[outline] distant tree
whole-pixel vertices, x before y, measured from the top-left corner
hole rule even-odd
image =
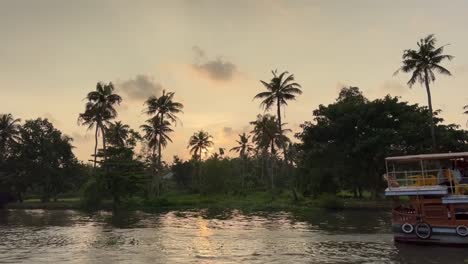
[[[7,155],[12,144],[18,142],[19,138],[20,119],[16,119],[10,114],[0,114],[0,163],[5,159]]]
[[[88,93],[86,97],[87,102],[85,107],[85,111],[79,115],[78,121],[80,124],[88,126],[88,129],[95,127],[95,137],[94,160],[94,167],[96,167],[98,141],[99,131],[102,135],[104,154],[105,156],[106,142],[106,138],[105,134],[107,125],[109,125],[111,120],[117,117],[117,112],[114,107],[116,104],[120,104],[122,100],[120,96],[114,93],[114,87],[112,83],[107,84],[100,82],[96,86],[96,90]]]
[[[98,176],[103,178],[106,184],[107,190],[112,198],[113,202],[114,208],[118,207],[123,197],[129,197],[136,193],[141,187],[146,185],[145,169],[143,162],[135,158],[135,154],[132,147],[127,142],[122,146],[114,146],[112,145],[107,148],[105,154],[107,158],[103,161],[103,165],[106,169],[105,174]]]
[[[183,104],[174,101],[175,92],[170,92],[166,93],[163,89],[163,94],[159,97],[153,96],[149,97],[145,103],[146,107],[144,111],[147,115],[151,116],[151,123],[158,123],[167,127],[169,127],[171,123],[175,123],[180,120],[177,116],[177,114],[183,113]],[[164,139],[164,135],[160,134],[155,135],[160,138],[156,140],[158,154],[157,158],[158,166],[161,167],[162,165],[162,147],[166,147],[168,138]],[[172,130],[167,132],[172,132]]]
[[[294,81],[294,75],[290,74],[286,71],[278,74],[277,70],[272,71],[273,77],[269,82],[259,81],[263,84],[267,91],[259,93],[253,99],[262,99],[261,105],[266,111],[276,104],[277,116],[277,124],[279,133],[282,135],[283,131],[282,126],[283,124],[281,118],[281,107],[287,105],[287,101],[294,100],[296,99],[296,96],[302,94],[301,85],[295,82]]]
[[[249,123],[254,126],[253,130],[250,132],[254,135],[252,141],[256,144],[258,149],[266,149],[270,148],[270,152],[272,155],[276,154],[276,149],[281,147],[290,140],[283,134],[291,131],[288,129],[283,129],[283,131],[279,131],[276,118],[277,117],[267,114],[263,115],[257,115],[257,119]]]
[[[197,167],[197,172],[196,172],[198,179],[199,183],[198,183],[200,188],[201,186],[201,165],[202,157],[203,153],[207,153],[209,148],[211,148],[214,144],[212,140],[213,138],[209,133],[202,130],[200,130],[192,135],[189,140],[188,148],[196,161]]]
[[[48,201],[52,198],[56,199],[58,194],[65,190],[68,182],[75,173],[78,166],[77,160],[72,151],[71,138],[64,135],[58,130],[46,119],[39,118],[35,120],[27,120],[19,130],[19,141],[14,148],[15,156],[13,160],[16,170],[16,175],[14,180],[19,189],[25,191],[24,187],[29,186],[37,188],[41,195],[42,201]]]
[[[243,134],[239,134],[239,140],[236,140],[236,141],[238,145],[236,147],[232,147],[230,151],[234,151],[239,153],[239,156],[241,160],[242,164],[241,177],[242,175],[242,182],[241,184],[243,189],[245,186],[245,174],[247,158],[250,152],[254,151],[253,145],[249,143],[250,134],[248,137],[244,132]]]
[[[297,161],[300,171],[298,175],[299,186],[303,193],[317,195],[323,192],[334,192],[340,189],[351,190],[356,197],[362,197],[363,190],[368,190],[374,195],[379,194],[385,186],[381,176],[385,171],[384,160],[386,156],[424,153],[432,149],[432,141],[430,137],[430,125],[427,121],[429,108],[401,101],[398,97],[387,96],[383,98],[370,101],[363,95],[357,87],[348,87],[342,89],[335,103],[327,105],[321,105],[313,112],[314,116],[313,122],[307,122],[301,125],[303,131],[295,135],[302,142],[298,145]],[[434,119],[439,137],[439,150],[448,152],[464,151],[468,146],[468,132],[452,124],[444,125],[442,120],[435,111]]]
[[[140,134],[132,129],[127,124],[123,124],[120,120],[110,124],[106,130],[106,142],[113,146],[118,147],[135,147],[137,141],[141,140],[142,138]]]
[[[249,153],[254,149],[252,144],[249,143],[249,140],[251,136],[246,135],[246,133],[242,133],[244,134],[239,134],[239,140],[236,140],[236,141],[238,145],[230,149],[230,151],[234,151],[238,153],[240,158],[243,159],[248,156]]]
[[[189,150],[190,148],[190,153],[194,155],[197,159],[201,161],[203,152],[207,152],[209,148],[213,146],[212,136],[208,133],[202,130],[200,130],[192,135],[190,138],[188,146]]]
[[[252,141],[256,144],[257,152],[262,154],[262,175],[263,173],[263,164],[265,160],[268,153],[268,149],[270,149],[270,154],[268,159],[270,164],[269,168],[270,172],[271,187],[273,190],[275,186],[274,173],[273,167],[277,158],[276,148],[283,148],[283,152],[285,144],[290,141],[285,135],[285,133],[291,131],[288,129],[284,129],[280,133],[276,118],[277,117],[267,114],[264,115],[257,115],[257,119],[249,123],[254,126],[253,130],[251,132],[253,135]]]
[[[107,142],[112,145],[119,146],[124,146],[126,141],[129,137],[130,131],[130,127],[127,125],[119,121],[114,122],[116,123],[110,123],[106,130],[106,132]]]
[[[432,142],[434,151],[437,150],[437,146],[435,133],[434,114],[432,103],[432,100],[430,88],[430,83],[435,81],[436,79],[434,71],[444,75],[450,76],[451,72],[439,64],[446,60],[452,60],[454,56],[443,54],[445,46],[435,47],[436,41],[435,35],[431,34],[417,42],[418,48],[417,50],[409,49],[405,50],[402,57],[402,65],[394,74],[398,73],[401,71],[405,73],[412,73],[412,75],[408,82],[409,87],[411,87],[417,82],[425,85],[427,95],[430,118],[430,125]]]
[[[178,186],[182,188],[186,188],[189,187],[191,179],[193,178],[193,174],[195,173],[195,168],[193,163],[189,161],[184,161],[177,156],[174,156],[173,164],[171,168],[171,169],[174,174],[174,178]]]
[[[163,147],[167,146],[168,142],[172,142],[172,139],[167,135],[173,131],[169,122],[158,117],[158,118],[147,119],[146,124],[141,126],[144,132],[143,138],[147,141],[148,146],[151,151],[151,172],[153,176],[153,185],[155,185],[151,188],[156,190],[156,195],[159,196],[160,194],[160,175],[162,170],[162,166],[160,158],[160,150],[158,156],[156,156],[156,150],[159,150]]]
[[[170,122],[158,119],[151,119],[147,120],[145,124],[141,126],[144,132],[143,138],[147,141],[148,146],[151,151],[153,159],[157,159],[156,152],[159,148],[167,146],[168,142],[173,142],[169,135],[174,130],[170,126]]]

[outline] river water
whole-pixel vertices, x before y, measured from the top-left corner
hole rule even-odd
[[[152,214],[140,212],[121,213],[117,215],[108,212],[86,213],[70,210],[0,210],[0,263],[426,263],[468,263],[468,249],[394,244],[390,230],[390,216],[387,212],[359,211],[340,211],[334,212],[318,210],[298,214],[283,212],[267,212],[245,213],[235,210],[216,210],[170,211]]]

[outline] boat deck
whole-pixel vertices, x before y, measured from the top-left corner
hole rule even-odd
[[[450,195],[442,198],[442,203],[445,204],[455,204],[464,203],[468,203],[468,195]]]
[[[385,195],[388,196],[406,196],[427,195],[438,195],[443,196],[448,194],[448,191],[447,186],[433,185],[431,186],[410,186],[394,187],[390,187],[385,190]]]

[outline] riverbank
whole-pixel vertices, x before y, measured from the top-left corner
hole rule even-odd
[[[130,199],[124,200],[121,206],[123,209],[132,210],[152,211],[156,210],[187,209],[214,208],[227,208],[251,211],[305,210],[315,208],[337,209],[358,210],[386,210],[391,208],[391,201],[387,200],[383,200],[340,198],[332,196],[323,196],[317,199],[307,198],[301,198],[296,201],[287,193],[283,193],[274,197],[269,192],[258,192],[242,195],[208,195],[192,194],[170,193],[166,194],[159,198],[152,200],[146,200],[136,197]],[[22,203],[12,203],[7,205],[6,208],[11,209],[35,209],[58,210],[70,209],[79,210],[84,209],[79,198],[67,198],[52,202],[42,202],[37,199],[32,199],[26,200]],[[94,209],[111,210],[113,206],[111,201],[104,201]]]

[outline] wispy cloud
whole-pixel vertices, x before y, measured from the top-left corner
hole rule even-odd
[[[195,61],[192,65],[193,69],[202,74],[213,80],[218,81],[230,81],[233,77],[237,70],[237,68],[235,64],[219,57],[215,59],[207,59],[206,54],[204,50],[197,46],[193,46],[192,49],[195,54]]]
[[[130,79],[122,81],[118,81],[116,86],[118,90],[124,93],[131,99],[139,100],[143,99],[147,99],[148,97],[154,95],[158,95],[162,91],[163,87],[160,83],[155,81],[153,77],[146,75],[139,74],[134,79]]]

